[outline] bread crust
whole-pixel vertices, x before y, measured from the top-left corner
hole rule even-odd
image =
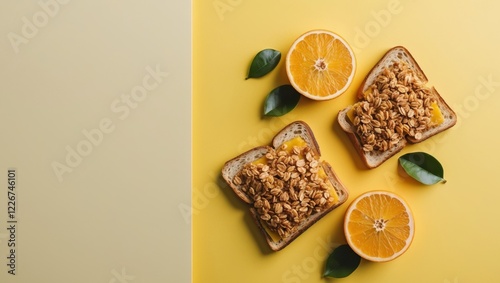
[[[358,136],[354,127],[347,117],[348,112],[352,106],[340,110],[337,116],[337,120],[342,129],[348,136],[353,146],[367,168],[371,169],[377,167],[399,152],[405,147],[407,143],[419,143],[455,125],[457,121],[457,115],[445,101],[435,88],[430,88],[437,100],[438,106],[445,119],[443,123],[424,132],[421,138],[417,140],[413,137],[407,136],[387,151],[383,153],[368,153],[363,150],[363,146],[360,137]],[[397,46],[388,50],[369,72],[362,82],[356,94],[358,100],[363,99],[365,91],[370,87],[375,79],[382,70],[398,60],[402,60],[408,63],[416,73],[420,80],[426,84],[428,83],[427,77],[414,58],[406,48],[402,46]]]
[[[409,142],[415,144],[423,141],[431,137],[452,127],[456,124],[457,120],[457,115],[452,109],[446,102],[434,87],[432,87],[431,90],[437,98],[439,108],[445,119],[445,121],[436,127],[432,128],[425,132],[423,134],[422,138],[418,140],[412,137],[408,136],[407,139]]]
[[[274,251],[278,251],[289,245],[293,241],[315,223],[331,211],[345,202],[348,197],[348,192],[346,188],[334,171],[330,164],[325,161],[322,164],[324,170],[335,189],[339,198],[338,202],[329,207],[320,213],[313,214],[297,228],[295,232],[285,238],[275,241],[266,229],[265,224],[260,220],[256,211],[252,206],[252,201],[250,197],[241,190],[241,186],[234,184],[233,179],[236,174],[241,170],[242,166],[259,158],[265,155],[270,146],[259,146],[241,154],[225,163],[222,170],[222,177],[237,196],[249,205],[249,210],[256,225],[264,236],[269,247]],[[315,153],[320,157],[320,149],[313,132],[307,123],[300,121],[295,121],[286,126],[279,132],[274,137],[271,143],[273,148],[277,148],[285,142],[298,136],[302,137]]]
[[[423,83],[428,83],[427,77],[416,61],[410,53],[405,47],[401,46],[395,46],[387,51],[382,57],[372,68],[362,82],[359,87],[357,93],[357,98],[362,99],[364,93],[371,84],[378,74],[381,68],[387,67],[389,64],[394,63],[396,59],[400,59],[405,61],[416,71],[418,76]]]
[[[240,172],[244,165],[260,158],[265,155],[268,150],[269,146],[261,146],[254,148],[247,151],[226,162],[223,167],[222,172],[222,176],[228,185],[232,188],[236,195],[240,198],[245,202],[250,204],[252,202],[250,197],[246,193],[241,190],[241,186],[236,185],[233,181],[234,176],[239,172]]]

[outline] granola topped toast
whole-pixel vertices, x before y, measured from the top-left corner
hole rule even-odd
[[[337,118],[342,129],[346,132],[363,161],[368,168],[375,168],[404,148],[408,142],[413,143],[418,143],[455,125],[457,120],[457,116],[444,100],[434,87],[427,86],[428,80],[424,73],[407,49],[400,45],[389,50],[367,75],[357,92],[358,102],[340,111]]]
[[[283,249],[317,221],[347,200],[348,194],[347,190],[329,164],[325,161],[320,160],[321,155],[319,146],[310,127],[304,121],[297,121],[290,124],[280,131],[273,139],[271,146],[262,146],[254,148],[226,162],[222,170],[222,176],[238,197],[248,204],[250,212],[258,227],[264,236],[271,250],[276,251]]]

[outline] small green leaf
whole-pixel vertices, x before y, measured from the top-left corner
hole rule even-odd
[[[349,245],[345,244],[336,248],[330,255],[327,260],[324,274],[322,275],[325,277],[343,278],[349,276],[359,265],[362,258],[352,250]]]
[[[283,85],[276,88],[269,93],[265,100],[264,107],[264,116],[280,116],[284,115],[294,109],[298,103],[300,99],[301,95],[290,85]]]
[[[400,164],[407,174],[416,180],[424,184],[429,185],[435,184],[439,182],[445,183],[447,181],[443,178],[444,176],[444,171],[442,166],[438,160],[432,156],[426,153],[422,152],[415,152],[413,153],[409,153],[399,157],[399,162]]]
[[[273,49],[264,49],[258,53],[254,58],[251,64],[248,76],[246,79],[251,78],[258,78],[264,76],[275,68],[279,62],[281,58],[281,52]]]

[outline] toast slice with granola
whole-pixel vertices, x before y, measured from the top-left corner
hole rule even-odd
[[[271,146],[262,146],[254,148],[226,162],[222,170],[222,176],[238,197],[249,205],[249,210],[257,226],[264,236],[271,250],[276,251],[283,249],[320,219],[347,200],[348,196],[347,190],[333,170],[329,163],[321,160],[320,148],[310,127],[304,121],[297,121],[290,124],[283,129],[273,138]]]
[[[424,73],[408,50],[401,46],[396,46],[388,51],[372,69],[363,81],[357,93],[358,102],[340,111],[337,118],[342,129],[346,133],[363,161],[368,168],[375,168],[403,149],[409,143],[418,143],[446,130],[456,124],[457,116],[434,87],[427,86],[428,80]]]

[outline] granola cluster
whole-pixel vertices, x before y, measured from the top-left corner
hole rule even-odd
[[[406,62],[400,60],[389,67],[384,69],[367,91],[363,100],[354,106],[354,119],[353,123],[356,128],[357,133],[361,138],[364,152],[381,151],[386,151],[401,140],[406,136],[410,136],[418,140],[422,138],[422,133],[432,127],[432,106],[436,99],[429,88],[425,87],[423,82],[419,78],[413,69],[408,66]]]
[[[334,198],[330,194],[327,178],[322,178],[318,174],[322,165],[309,146],[302,147],[294,146],[290,149],[284,144],[277,149],[269,148],[265,156],[267,161],[265,163],[247,164],[234,178],[233,182],[237,185],[242,185],[242,190],[253,200],[253,206],[256,210],[261,220],[263,220],[271,230],[278,233],[280,237],[285,238],[295,231],[297,226],[312,214],[322,211],[333,204]]]

